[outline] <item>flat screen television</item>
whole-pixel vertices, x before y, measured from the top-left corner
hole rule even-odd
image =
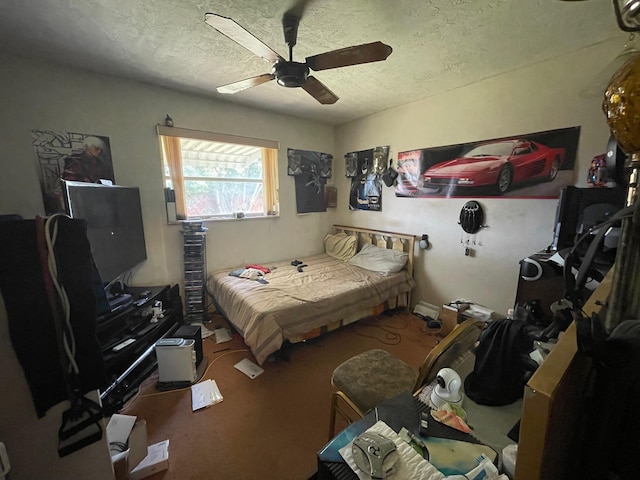
[[[113,186],[81,182],[65,181],[65,200],[68,214],[73,218],[85,219],[87,223],[87,234],[95,264],[104,285],[112,284],[147,258],[146,251],[139,190],[137,187]]]
[[[553,242],[551,246],[553,250],[560,251],[573,247],[577,239],[592,227],[607,220],[625,206],[626,189],[621,187],[607,188],[581,188],[573,186],[567,186],[561,190],[555,217]],[[612,262],[614,258],[615,244],[605,242],[612,253],[608,256]],[[585,249],[589,242],[585,242]]]

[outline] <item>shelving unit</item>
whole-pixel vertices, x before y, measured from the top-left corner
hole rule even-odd
[[[185,306],[185,323],[203,323],[206,319],[206,236],[207,228],[203,226],[202,220],[186,220],[182,222],[182,231],[184,239],[184,247],[183,251],[184,263],[184,284]]]
[[[154,347],[156,341],[175,332],[183,322],[182,305],[178,285],[128,287],[127,292],[136,298],[145,298],[144,303],[133,304],[118,311],[98,318],[96,332],[97,338],[100,345],[106,375],[109,383],[101,389],[100,397],[104,410],[109,414],[118,412],[126,402],[136,393],[136,389],[151,373],[156,368],[157,362]],[[157,300],[163,303],[163,316],[154,323],[151,319],[151,308]],[[143,292],[149,292],[143,297],[139,297]]]

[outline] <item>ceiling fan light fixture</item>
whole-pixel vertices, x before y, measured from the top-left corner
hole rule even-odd
[[[640,0],[613,0],[617,21],[620,28],[625,31],[630,32],[640,31]]]
[[[275,75],[277,83],[282,86],[289,88],[301,87],[306,82],[309,75],[309,68],[306,64],[298,62],[277,62],[273,68],[273,74]]]
[[[622,50],[589,82],[587,86],[580,91],[579,95],[584,98],[602,98],[605,91],[612,77],[626,62],[640,54],[640,52],[635,43],[635,33],[630,33],[629,37]]]
[[[640,89],[640,57],[636,57],[625,64],[614,74],[609,85],[606,89],[602,108],[606,116],[606,120],[612,133],[623,151],[628,154],[637,156],[640,152],[640,138],[637,134],[640,130],[640,98],[637,94]]]

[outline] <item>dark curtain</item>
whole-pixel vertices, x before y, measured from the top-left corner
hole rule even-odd
[[[85,393],[105,386],[106,379],[102,357],[96,334],[96,302],[93,282],[93,261],[90,247],[86,234],[86,221],[61,216],[58,220],[59,229],[55,249],[58,262],[59,277],[67,293],[70,305],[70,322],[76,342],[76,359],[80,372],[73,385],[69,385],[63,372],[52,310],[46,293],[43,271],[39,255],[35,220],[0,221],[0,287],[7,310],[11,342],[22,367],[31,392],[38,417],[42,417],[50,407],[69,398],[69,388],[76,388]]]

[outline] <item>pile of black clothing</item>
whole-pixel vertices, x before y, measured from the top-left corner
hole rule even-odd
[[[528,356],[534,349],[534,340],[546,341],[557,338],[559,332],[566,330],[572,320],[570,313],[561,310],[555,314],[552,321],[547,326],[541,326],[535,319],[531,311],[523,307],[517,307],[513,319],[501,319],[490,322],[480,336],[475,355],[474,369],[465,380],[465,394],[475,402],[479,404],[493,406],[507,405],[522,397],[525,384],[539,365]]]

